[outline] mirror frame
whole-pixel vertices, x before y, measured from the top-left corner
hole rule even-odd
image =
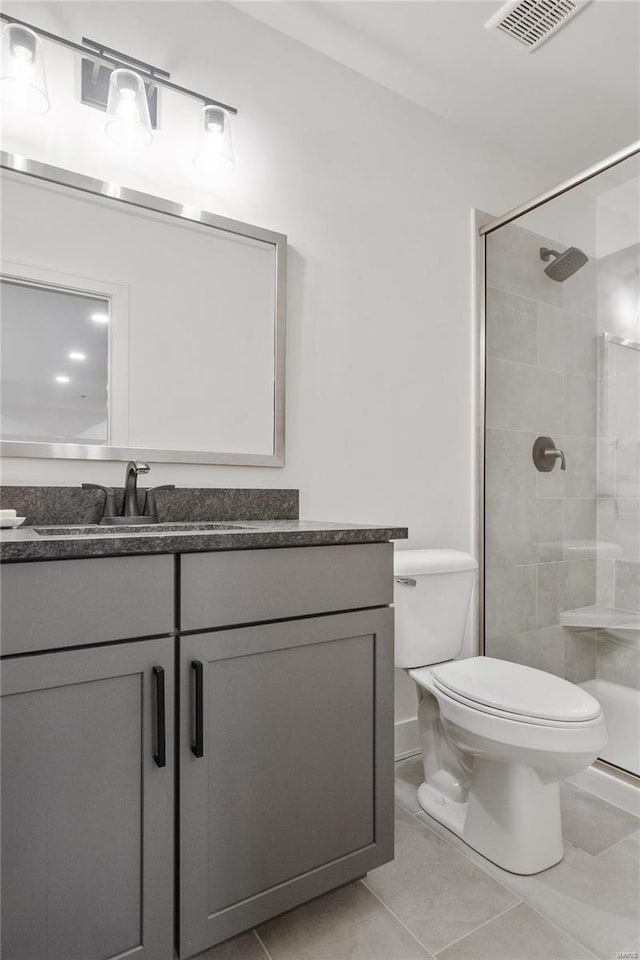
[[[271,454],[248,454],[231,452],[178,450],[21,441],[0,441],[1,456],[16,457],[116,461],[143,459],[151,462],[283,467],[285,462],[285,356],[287,236],[278,233],[181,204],[16,155],[0,151],[0,169],[82,192],[213,228],[219,231],[264,242],[274,247],[275,262],[273,445]]]

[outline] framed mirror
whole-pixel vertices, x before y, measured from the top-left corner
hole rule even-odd
[[[150,461],[275,466],[284,464],[286,236],[5,153],[1,155],[2,245],[0,288],[2,355],[0,382],[0,437],[3,456],[120,460],[140,458]]]

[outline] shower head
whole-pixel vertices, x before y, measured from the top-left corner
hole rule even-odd
[[[563,282],[569,278],[588,262],[588,257],[583,251],[576,247],[570,247],[562,253],[542,246],[540,249],[540,260],[547,261],[554,257],[553,261],[546,267],[544,272],[553,280],[559,282]]]

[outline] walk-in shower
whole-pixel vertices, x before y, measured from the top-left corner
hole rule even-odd
[[[610,739],[600,759],[633,775],[640,776],[640,143],[535,202],[484,226],[484,357],[484,431],[482,519],[484,653],[559,674],[593,692],[604,709]]]

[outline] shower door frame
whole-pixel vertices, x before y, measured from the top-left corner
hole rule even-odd
[[[476,414],[475,421],[476,445],[475,467],[476,471],[476,488],[478,492],[475,539],[477,546],[479,581],[476,609],[478,624],[478,648],[481,656],[486,655],[485,644],[485,460],[486,424],[486,238],[491,233],[630,158],[640,154],[640,139],[601,161],[526,202],[497,217],[492,218],[478,210],[472,210],[473,237],[472,254],[475,283],[473,305],[473,326],[478,359],[475,369],[476,388],[475,393]],[[601,759],[597,759],[593,765],[614,776],[635,785],[640,785],[640,776]]]

